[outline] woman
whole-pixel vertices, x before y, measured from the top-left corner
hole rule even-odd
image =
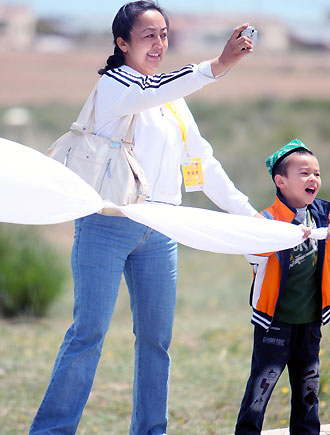
[[[115,305],[121,277],[123,271],[129,289],[135,336],[135,364],[132,419],[130,435],[165,434],[167,425],[167,406],[170,360],[168,350],[171,339],[175,302],[177,267],[177,247],[176,242],[149,228],[125,218],[96,214],[77,220],[72,256],[72,266],[75,289],[74,322],[67,332],[57,357],[47,392],[31,427],[31,434],[74,434],[90,392],[103,343]],[[113,23],[113,33],[115,45],[114,55],[109,57],[98,84],[94,131],[101,136],[110,137],[125,116],[136,114],[135,139],[135,153],[145,172],[149,189],[148,201],[168,203],[178,205],[181,201],[181,180],[180,164],[192,158],[201,158],[204,180],[203,190],[214,203],[230,212],[250,216],[257,213],[249,203],[247,197],[237,190],[213,155],[211,146],[201,137],[193,118],[182,97],[216,81],[216,77],[224,74],[252,49],[251,40],[238,34],[248,25],[242,25],[235,30],[220,56],[199,65],[189,65],[170,74],[154,75],[161,63],[168,47],[168,20],[163,10],[151,1],[129,2],[118,11]],[[165,105],[175,99],[175,104]]]

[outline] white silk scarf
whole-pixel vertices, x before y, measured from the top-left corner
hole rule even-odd
[[[277,251],[290,248],[297,245],[303,241],[303,233],[297,226],[283,222],[266,220],[195,208],[152,203],[142,204],[134,204],[120,207],[104,202],[97,192],[77,175],[61,164],[31,148],[0,137],[0,222],[41,225],[58,223],[72,220],[98,212],[105,207],[116,207],[128,218],[150,227],[185,245],[197,249],[220,253],[235,254],[254,254]],[[327,233],[327,228],[312,230],[311,238],[324,239]]]

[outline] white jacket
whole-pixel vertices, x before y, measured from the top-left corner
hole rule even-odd
[[[109,71],[100,78],[98,85],[95,112],[95,120],[94,133],[104,137],[112,137],[123,117],[136,113],[137,117],[134,137],[135,141],[134,153],[144,170],[148,184],[149,192],[149,200],[177,205],[181,204],[181,193],[182,177],[180,169],[180,165],[186,158],[185,146],[177,119],[164,104],[175,100],[175,105],[187,129],[187,144],[190,157],[201,157],[205,185],[203,191],[216,205],[222,209],[233,213],[252,216],[258,212],[250,205],[246,196],[237,190],[226,174],[221,165],[213,156],[213,151],[211,146],[201,135],[190,111],[182,97],[190,94],[200,89],[205,85],[217,81],[212,74],[210,62],[204,62],[199,65],[188,65],[180,70],[171,73],[152,76],[146,76],[125,65]]]

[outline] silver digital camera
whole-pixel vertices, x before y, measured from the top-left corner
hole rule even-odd
[[[253,46],[256,44],[257,40],[257,33],[258,33],[256,29],[252,26],[249,26],[241,32],[239,36],[245,36],[251,39],[252,41]]]

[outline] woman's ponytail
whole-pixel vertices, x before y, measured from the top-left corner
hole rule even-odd
[[[98,74],[102,75],[106,73],[108,71],[114,68],[120,67],[121,66],[125,63],[124,60],[124,55],[117,45],[115,45],[114,54],[109,56],[104,67],[99,70],[98,69]]]

